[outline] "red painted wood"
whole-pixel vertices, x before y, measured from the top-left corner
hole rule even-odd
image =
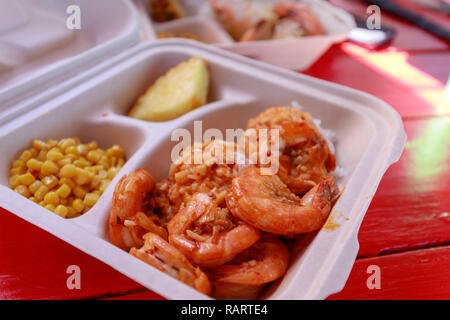
[[[363,221],[359,234],[360,249],[359,256],[372,256],[377,254],[450,243],[450,117],[440,117],[425,119],[404,121],[405,129],[408,136],[407,146],[399,162],[393,165],[382,179],[376,194]]]
[[[303,72],[308,75],[354,88],[376,96],[391,105],[403,117],[424,116],[450,114],[450,104],[445,98],[445,85],[449,76],[448,71],[441,67],[450,64],[450,56],[449,52],[427,53],[409,53],[392,48],[377,52],[371,52],[357,45],[346,42],[332,47],[312,66]]]
[[[92,298],[102,296],[111,296],[142,289],[141,286],[103,263],[91,257],[59,239],[0,208],[0,300],[7,299],[69,299]],[[69,265],[78,265],[81,270],[81,289],[68,290],[66,283],[70,274],[65,273]]]
[[[333,300],[344,299],[371,299],[387,300],[398,299],[404,300],[423,299],[450,299],[450,279],[448,271],[450,268],[450,246],[426,249],[363,259],[358,259],[343,290],[339,293],[331,296],[327,299]],[[368,266],[377,265],[380,269],[381,289],[368,289],[367,284],[367,280],[374,272],[367,273]]]

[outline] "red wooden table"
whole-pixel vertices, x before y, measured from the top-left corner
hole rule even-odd
[[[398,35],[390,48],[377,52],[370,52],[350,43],[344,43],[333,47],[305,73],[309,75],[352,87],[372,94],[384,100],[397,110],[403,118],[408,140],[405,151],[400,160],[389,169],[383,179],[362,224],[359,234],[360,250],[352,271],[344,289],[328,299],[450,299],[450,206],[450,88],[444,93],[450,70],[449,44],[409,24],[382,13],[382,22],[397,28]],[[82,299],[97,298],[120,299],[161,299],[158,295],[151,292],[102,263],[38,228],[0,208],[0,299]],[[68,276],[66,268],[71,265],[77,265],[81,268],[82,285],[81,289],[68,290],[66,283]],[[350,0],[334,0],[333,3],[361,16],[366,16],[366,5]],[[368,289],[367,280],[371,275],[369,266],[378,266],[381,288]],[[441,19],[439,15],[426,11],[430,16]]]

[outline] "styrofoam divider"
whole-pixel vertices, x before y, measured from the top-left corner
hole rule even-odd
[[[197,34],[201,40],[207,43],[213,43],[226,50],[275,65],[297,71],[303,71],[309,67],[332,45],[346,40],[348,32],[357,26],[354,19],[350,14],[338,8],[323,0],[303,0],[319,18],[326,31],[326,35],[301,37],[296,39],[265,40],[242,43],[233,41],[231,37],[224,36],[225,31],[220,27],[208,26],[207,20],[213,21],[217,25],[212,15],[205,14],[201,4],[207,0],[184,0],[180,1],[192,16],[163,23],[157,23],[152,21],[149,15],[146,0],[133,0],[141,13],[141,18],[146,26],[147,39],[152,41],[156,39],[156,34],[161,31],[170,31]],[[195,17],[201,17],[200,20],[191,20]],[[205,35],[204,29],[208,29],[208,34]],[[215,37],[210,33],[216,33]]]
[[[0,121],[7,121],[21,112],[20,104],[27,99],[39,94],[72,77],[121,52],[138,43],[140,27],[138,13],[132,2],[128,0],[99,0],[95,1],[73,0],[51,0],[38,2],[30,0],[7,0],[2,3],[0,14],[0,21],[7,21],[6,17],[11,16],[9,22],[1,22],[2,30],[0,38]],[[69,15],[66,10],[71,5],[79,6],[81,14],[80,30],[70,30],[66,25]]]
[[[174,39],[139,45],[97,66],[89,73],[71,79],[73,87],[69,89],[65,83],[55,87],[51,97],[31,107],[27,113],[0,127],[0,150],[3,159],[0,171],[0,206],[49,232],[109,265],[146,287],[170,299],[203,299],[207,297],[134,258],[109,243],[107,224],[114,186],[123,174],[144,167],[158,179],[166,177],[170,164],[170,151],[175,142],[170,139],[173,129],[184,128],[192,131],[194,120],[203,120],[203,128],[234,129],[245,127],[247,120],[271,106],[285,105],[295,100],[316,118],[322,120],[322,126],[336,133],[336,156],[338,165],[344,168],[343,193],[331,212],[332,219],[341,226],[331,231],[323,228],[320,232],[301,238],[294,247],[291,264],[285,277],[268,288],[264,297],[270,299],[321,299],[340,290],[345,283],[358,250],[357,231],[380,180],[388,166],[401,154],[406,139],[400,116],[384,102],[365,93],[262,63],[193,41]],[[96,140],[102,148],[118,143],[125,149],[128,160],[94,207],[80,218],[64,220],[8,188],[8,174],[11,161],[35,138],[62,138],[68,136],[78,136],[84,141]],[[126,117],[127,111],[145,88],[172,67],[192,56],[201,56],[207,61],[211,75],[211,88],[210,103],[171,121],[160,123],[147,122]]]

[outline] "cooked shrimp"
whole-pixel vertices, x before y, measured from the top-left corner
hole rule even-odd
[[[276,14],[285,24],[287,19],[299,24],[299,27],[304,30],[305,35],[321,35],[325,34],[324,29],[320,21],[311,9],[305,5],[300,3],[285,2],[276,4],[273,9]],[[280,29],[278,34],[274,34],[276,38],[280,38],[281,35],[286,36],[290,34],[286,32],[286,29]],[[292,36],[298,36],[298,30],[289,35]]]
[[[267,232],[280,235],[292,235],[309,232],[319,229],[324,223],[330,212],[332,205],[338,194],[338,189],[334,184],[334,178],[332,177],[322,181],[314,187],[301,198],[292,193],[277,175],[269,176],[261,175],[260,170],[256,168],[249,168],[240,172],[237,177],[233,179],[231,191],[227,196],[227,205],[233,215],[241,219],[254,227]]]
[[[155,186],[155,179],[144,169],[140,169],[135,172],[123,176],[116,186],[113,196],[112,205],[110,212],[109,226],[110,238],[111,243],[127,251],[133,247],[139,247],[143,245],[142,236],[147,232],[154,232],[167,239],[167,232],[161,225],[158,217],[147,208],[144,201]]]
[[[225,263],[233,259],[236,255],[245,250],[255,243],[259,238],[259,231],[251,226],[237,222],[229,212],[227,208],[219,208],[208,195],[203,193],[196,193],[187,204],[168,224],[169,238],[170,243],[180,250],[192,261],[196,264],[203,267],[214,267]]]
[[[253,27],[246,31],[239,41],[242,42],[246,42],[270,39],[272,36],[274,24],[274,22],[270,20],[264,19],[262,19],[256,23]]]
[[[164,221],[162,222],[170,221],[180,209],[184,207],[195,193],[205,193],[211,196],[214,202],[221,207],[225,207],[225,196],[234,177],[238,170],[237,157],[241,157],[236,144],[219,140],[214,140],[187,148],[181,153],[180,157],[173,162],[170,168],[169,174],[169,178],[157,183],[154,193],[154,198],[156,205],[161,211],[160,215]],[[195,161],[198,155],[200,158]]]
[[[215,16],[217,20],[227,31],[236,41],[239,41],[248,29],[249,29],[256,24],[259,18],[250,13],[251,11],[251,6],[244,6],[236,0],[229,0],[225,1],[221,0],[209,0],[209,3],[214,12]]]
[[[244,257],[239,257],[227,264],[208,270],[208,274],[213,285],[212,296],[219,299],[256,299],[260,293],[264,285],[276,280],[284,275],[288,267],[290,256],[289,251],[285,245],[277,238],[272,236],[264,236],[250,248],[246,251]]]
[[[134,248],[130,249],[130,254],[145,262],[161,271],[166,273],[178,280],[190,286],[207,295],[209,295],[211,290],[211,285],[209,280],[205,273],[198,267],[194,267],[184,255],[169,243],[159,236],[150,232],[144,235],[143,238],[145,242],[142,248],[138,249]]]
[[[313,122],[310,114],[290,107],[275,107],[267,110],[259,115],[255,118],[249,120],[248,127],[256,129],[265,128],[280,129],[280,169],[278,174],[282,181],[287,184],[290,190],[296,194],[304,194],[310,189],[322,180],[327,178],[336,166],[336,161],[334,156],[330,149],[327,141]]]

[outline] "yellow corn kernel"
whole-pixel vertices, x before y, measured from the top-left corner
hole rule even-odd
[[[86,167],[83,169],[93,174],[94,176],[95,174],[96,176],[97,172],[96,168],[92,167]]]
[[[64,218],[66,218],[66,217],[69,212],[68,208],[66,206],[62,205],[58,205],[55,210],[54,212],[58,215]]]
[[[78,214],[71,206],[70,206],[65,207],[68,209],[68,214],[67,212],[66,218],[73,218],[79,215]]]
[[[17,167],[10,170],[10,176],[19,175],[24,174],[26,172],[26,168],[22,167]]]
[[[32,183],[36,181],[36,178],[29,172],[19,176],[19,179],[20,183],[26,186],[28,186],[32,184]]]
[[[54,207],[56,206],[52,204],[48,204],[44,206],[46,207],[45,208],[50,211],[55,212],[56,207]]]
[[[27,150],[23,151],[23,152],[19,158],[19,160],[21,160],[25,162],[29,160],[32,156],[32,153],[28,150]]]
[[[18,168],[25,167],[25,161],[21,160],[14,160],[12,166],[12,168]]]
[[[99,199],[99,195],[93,193],[89,193],[85,195],[84,202],[85,206],[90,208],[93,207],[98,200]]]
[[[51,189],[55,187],[58,183],[58,178],[56,176],[52,175],[44,177],[42,180],[41,180],[45,186],[49,189]]]
[[[64,158],[67,159],[68,159],[72,162],[71,163],[79,158],[78,157],[78,156],[74,154],[66,154]]]
[[[100,187],[101,183],[101,179],[97,178],[99,177],[94,176],[90,184],[90,188],[91,190],[94,189],[98,189]]]
[[[81,144],[77,146],[77,148],[78,154],[84,156],[88,154],[89,150],[88,146],[84,144]]]
[[[21,184],[20,183],[19,175],[14,175],[9,178],[9,184],[11,189],[14,189]]]
[[[61,202],[60,201],[58,194],[55,192],[48,192],[44,197],[44,201],[46,204],[50,204],[57,205]]]
[[[76,166],[81,168],[85,168],[91,165],[86,159],[82,158],[77,160],[76,160],[72,163]]]
[[[29,190],[26,186],[22,185],[20,185],[18,186],[13,190],[23,196],[28,198],[29,196],[30,198],[31,194]]]
[[[68,154],[78,155],[78,150],[76,146],[74,145],[75,146],[70,146],[65,149],[65,153]]]
[[[41,181],[38,180],[34,182],[29,186],[29,190],[30,190],[32,194],[34,194],[38,191],[40,187],[44,185]]]
[[[84,185],[91,182],[93,178],[94,175],[91,173],[85,170],[78,168],[77,168],[75,177],[74,178],[75,183],[76,183],[79,185]]]
[[[59,167],[53,162],[49,160],[47,160],[42,164],[41,169],[41,173],[46,176],[49,175],[58,174],[59,172]]]
[[[122,168],[125,163],[125,159],[123,158],[119,158],[117,165],[117,167]]]
[[[59,185],[62,186],[64,184],[68,185],[72,190],[77,186],[75,182],[72,179],[63,177],[59,181]]]
[[[108,171],[107,176],[109,180],[112,180],[116,175],[120,169],[116,168],[110,168]]]
[[[94,150],[98,148],[98,144],[95,142],[89,142],[91,143],[87,144],[88,149],[90,150]]]
[[[63,185],[59,187],[56,191],[56,192],[60,199],[61,198],[65,199],[66,198],[70,195],[71,191],[71,189],[67,184],[63,184]]]
[[[58,143],[58,140],[53,139],[49,139],[51,140],[48,140],[46,144],[52,148],[53,148],[57,147]]]
[[[32,141],[32,147],[38,150],[46,150],[47,148],[47,144],[41,140],[37,139],[36,139]]]
[[[97,177],[102,180],[107,178],[107,172],[108,171],[102,170],[98,172]]]
[[[43,161],[42,162],[47,160],[47,151],[45,150],[41,150],[38,155],[37,158],[39,161]]]
[[[111,167],[115,167],[116,166],[118,161],[117,157],[114,156],[110,158],[110,163]]]
[[[110,181],[108,180],[102,180],[101,184],[99,188],[99,191],[102,193],[106,190],[110,183]]]
[[[37,199],[36,198],[32,196],[33,197],[29,197],[29,201],[30,200],[34,202],[37,203]]]
[[[47,186],[43,185],[34,193],[34,197],[39,201],[42,201],[47,193],[49,192],[49,188]]]
[[[26,167],[27,166],[29,170],[34,171],[40,171],[42,166],[42,162],[32,158],[33,159],[29,159],[26,163]]]
[[[49,151],[48,151],[47,155],[47,159],[55,163],[56,163],[61,160],[62,160],[64,156],[63,155],[57,148],[54,148]]]
[[[72,159],[65,157],[64,158],[57,162],[57,164],[60,168],[64,167],[64,166],[72,163]]]
[[[77,173],[77,169],[75,165],[71,164],[67,164],[69,165],[65,165],[61,170],[61,176],[63,177],[70,178],[75,177]]]
[[[91,163],[96,163],[100,160],[102,156],[100,152],[97,151],[99,150],[93,150],[89,151],[86,157]]]
[[[123,158],[125,155],[124,151],[120,146],[116,145],[113,146],[107,150],[107,155],[111,157],[114,156],[118,158]]]
[[[80,186],[75,186],[77,187],[73,188],[73,193],[76,197],[80,199],[84,199],[84,198],[87,193],[87,192],[84,188]]]
[[[39,154],[40,150],[38,150],[34,148],[31,148],[27,150],[30,151],[32,155],[32,158],[36,158]]]
[[[76,144],[75,140],[71,138],[67,138],[69,139],[64,139],[59,142],[58,145],[58,146],[62,152],[67,153],[66,151],[68,147],[75,146]]]
[[[75,199],[72,203],[72,207],[77,213],[81,213],[84,209],[84,204],[83,200],[79,199]]]

